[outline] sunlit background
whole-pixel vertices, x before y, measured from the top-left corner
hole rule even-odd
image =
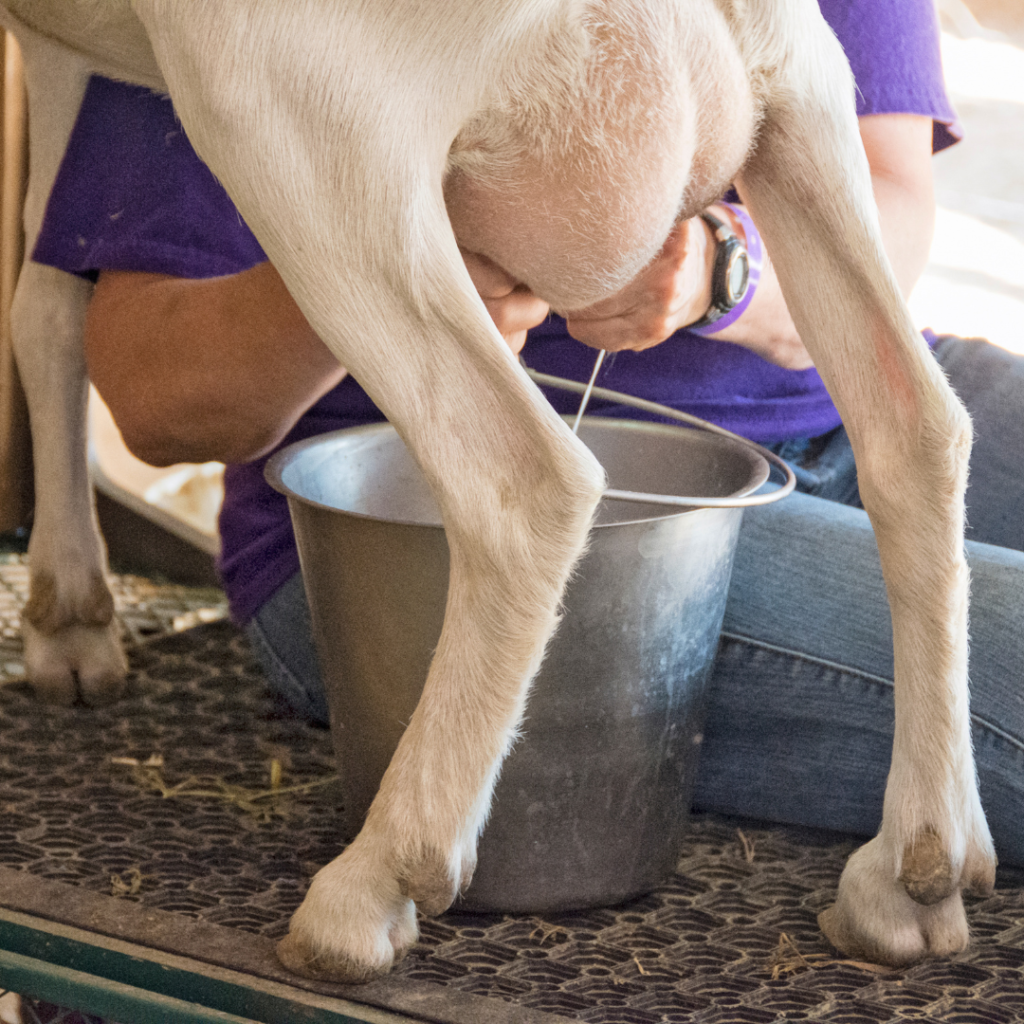
[[[1024,352],[1024,38],[980,26],[962,0],[937,0],[942,24],[942,57],[948,89],[966,130],[963,142],[934,158],[938,205],[936,233],[927,270],[911,297],[911,310],[919,326],[967,337],[984,337],[1014,351]]]

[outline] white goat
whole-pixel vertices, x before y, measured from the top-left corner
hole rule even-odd
[[[560,310],[580,308],[620,289],[654,256],[677,218],[693,216],[734,180],[767,241],[797,327],[839,408],[855,447],[862,498],[875,526],[894,621],[897,724],[881,832],[852,856],[822,927],[848,953],[896,964],[966,946],[961,888],[990,889],[996,861],[975,786],[967,708],[967,575],[962,546],[962,503],[971,433],[969,421],[913,327],[883,253],[846,61],[812,0],[213,0],[3,0],[0,17],[23,44],[31,107],[31,178],[26,221],[31,246],[89,71],[169,91],[192,143],[224,184],[318,334],[371,395],[411,447],[438,497],[451,549],[451,581],[444,630],[420,701],[357,840],[317,875],[279,953],[295,971],[357,981],[385,971],[417,935],[416,912],[439,913],[469,881],[493,786],[602,490],[603,471],[532,386],[498,335],[470,281],[455,240],[489,257]],[[124,684],[84,461],[82,322],[90,288],[82,281],[27,261],[14,309],[16,355],[30,404],[38,473],[25,644],[30,675],[44,699],[112,700]]]

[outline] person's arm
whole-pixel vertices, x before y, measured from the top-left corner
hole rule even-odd
[[[660,343],[680,328],[701,318],[710,304],[710,278],[713,255],[709,228],[697,217],[678,226],[657,258],[637,279],[615,296],[583,311],[567,315],[568,329],[575,338],[596,348],[641,350]],[[860,131],[869,162],[885,247],[904,295],[908,295],[926,265],[934,228],[935,208],[931,161],[932,145],[932,119],[917,115],[885,114],[861,117]],[[768,260],[750,307],[729,327],[711,337],[745,346],[769,361],[789,369],[804,369],[813,365],[788,312],[774,270]],[[737,233],[743,236],[738,221],[730,218]],[[725,208],[715,206],[720,216]]]
[[[283,438],[304,410],[344,378],[345,371],[310,328],[270,263],[263,263],[233,276],[193,280],[158,274],[112,271],[101,272],[86,316],[85,347],[90,378],[107,403],[130,450],[149,464],[166,465],[182,461],[245,461],[266,452]]]
[[[106,272],[100,275],[86,322],[86,352],[91,377],[113,413],[131,451],[157,466],[182,461],[245,461],[271,450],[311,404],[342,379],[345,373],[313,332],[269,263],[239,274],[207,280],[187,280],[152,274]],[[597,348],[638,350],[652,346],[703,315],[710,302],[711,239],[703,221],[696,218],[679,226],[652,265],[619,294],[569,318],[569,330],[580,340]],[[935,220],[931,167],[931,119],[910,115],[877,115],[861,119],[861,131],[871,168],[885,244],[901,286],[907,294],[925,266]],[[750,307],[738,321],[715,337],[746,346],[771,361],[794,370],[808,367],[811,361],[797,335],[769,263]],[[485,258],[464,252],[468,269],[497,325],[515,352],[522,346],[526,329],[542,321],[548,306]]]
[[[85,347],[90,377],[109,407],[128,447],[134,454],[153,465],[214,460],[233,462],[249,461],[273,449],[309,407],[344,378],[345,372],[313,331],[269,262],[235,275],[195,280],[156,274],[115,271],[101,272],[86,318]],[[515,352],[524,344],[526,330],[546,317],[549,307],[485,258],[464,252],[469,271],[497,325]]]

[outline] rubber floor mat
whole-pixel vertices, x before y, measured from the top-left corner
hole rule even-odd
[[[91,894],[92,906],[158,911],[190,926],[226,929],[240,941],[266,945],[284,933],[313,873],[341,850],[335,826],[340,804],[329,734],[290,719],[268,694],[241,633],[222,621],[134,648],[131,697],[112,708],[43,709],[20,682],[0,687],[0,869],[41,887],[60,885]],[[451,994],[451,1021],[478,1024],[482,1008],[519,1007],[527,1020],[576,1020],[602,1024],[754,1024],[798,1020],[852,1024],[906,1021],[1000,1024],[1024,1020],[1024,901],[1015,878],[1003,874],[994,896],[968,904],[974,942],[965,954],[899,971],[882,971],[841,958],[820,938],[815,915],[832,901],[841,866],[857,842],[846,837],[700,816],[694,820],[676,873],[660,890],[624,906],[545,916],[447,914],[421,923],[422,938],[385,982],[345,990],[352,999],[403,1011],[402,992],[411,986]],[[62,922],[76,925],[74,900],[68,900]]]

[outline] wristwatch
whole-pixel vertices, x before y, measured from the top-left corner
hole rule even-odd
[[[733,310],[744,300],[751,282],[750,258],[744,245],[728,223],[708,211],[704,211],[700,216],[711,229],[716,245],[716,251],[712,274],[712,291],[711,304],[706,314],[699,320],[687,326],[687,330],[698,331],[711,327]]]

